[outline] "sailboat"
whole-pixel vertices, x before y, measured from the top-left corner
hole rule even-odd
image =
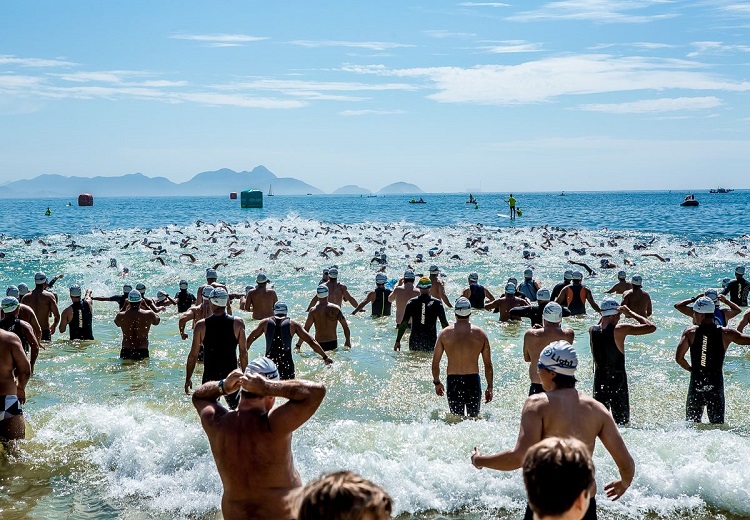
[[[267,196],[274,196],[273,192],[272,191],[272,185],[269,185],[269,188]]]

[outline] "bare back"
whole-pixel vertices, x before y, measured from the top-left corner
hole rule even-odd
[[[489,343],[487,335],[481,328],[473,325],[467,320],[462,320],[441,330],[437,342],[442,345],[448,358],[447,375],[462,375],[479,373],[478,360],[483,350]]]
[[[533,328],[528,330],[524,336],[523,352],[525,361],[529,362],[529,376],[532,383],[541,384],[538,372],[537,365],[541,353],[546,346],[555,341],[564,340],[573,345],[574,337],[574,331],[571,329],[564,329],[558,326],[548,326],[544,328]]]
[[[316,341],[321,342],[333,341],[337,340],[337,325],[342,317],[341,307],[329,302],[325,304],[318,303],[310,312],[309,315],[312,319],[313,324],[315,328],[315,336]]]
[[[268,318],[273,316],[273,309],[274,305],[278,300],[276,292],[272,289],[266,289],[265,284],[264,285],[251,289],[248,293],[245,308],[246,311],[252,305],[252,318],[257,320]]]
[[[30,307],[36,317],[41,329],[50,330],[49,316],[53,311],[53,307],[56,311],[57,305],[54,296],[50,292],[35,289],[23,296],[22,302]]]
[[[30,365],[24,354],[19,338],[13,333],[0,330],[0,394],[5,395],[16,395],[17,391],[17,387],[15,373],[16,368],[25,360],[26,372],[26,378],[30,372]]]
[[[336,280],[338,279],[329,279],[326,285],[329,289],[329,302],[340,307],[341,307],[343,302],[344,296],[347,291],[347,287]],[[316,330],[317,332],[317,325]]]
[[[119,313],[115,319],[115,324],[121,328],[123,336],[122,341],[122,347],[134,349],[148,349],[149,342],[148,339],[151,325],[157,324],[159,320],[158,316],[153,311],[144,309],[139,307],[132,306],[126,310]]]
[[[395,301],[396,307],[396,325],[400,324],[403,319],[407,302],[414,297],[418,297],[420,293],[419,290],[414,287],[413,282],[407,282],[403,286],[395,287],[388,300]]]
[[[649,317],[651,313],[651,299],[649,294],[642,290],[634,290],[632,289],[625,292],[623,296],[622,305],[626,306],[635,313],[645,317]]]
[[[515,296],[505,296],[496,300],[496,307],[499,313],[499,321],[505,322],[514,319],[510,314],[510,310],[515,307],[527,305],[526,301]]]

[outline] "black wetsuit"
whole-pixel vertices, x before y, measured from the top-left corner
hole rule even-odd
[[[73,318],[69,324],[69,334],[71,340],[93,340],[92,321],[92,314],[91,307],[87,301],[83,300],[76,302],[72,302]]]
[[[203,341],[204,351],[204,369],[202,382],[218,381],[227,377],[229,373],[238,368],[237,348],[238,341],[234,333],[234,318],[226,314],[212,315],[205,319],[205,333]],[[230,408],[236,409],[239,399],[239,391],[233,394],[227,394],[225,398]]]
[[[562,290],[567,286],[571,284],[571,282],[567,280],[566,281],[559,283],[555,285],[551,293],[551,301],[555,301],[559,295]]]
[[[6,316],[0,323],[0,329],[10,332],[14,333],[20,340],[22,344],[23,348],[27,355],[30,353],[30,347],[20,324],[21,320],[15,317],[11,316]]]
[[[273,317],[268,320],[265,333],[266,343],[266,349],[265,356],[273,361],[278,368],[280,379],[286,380],[295,378],[295,369],[292,354],[292,337],[290,329],[290,319],[287,317],[281,318]]]
[[[572,284],[569,288],[573,295],[567,299],[567,305],[568,309],[572,315],[582,315],[586,314],[585,299],[582,295],[583,290],[589,291],[581,284]]]
[[[750,293],[750,282],[742,278],[730,281],[722,292],[723,295],[729,294],[730,301],[740,306],[748,306],[748,293]]]
[[[375,299],[372,303],[372,316],[374,317],[391,316],[391,308],[392,304],[388,300],[389,297],[392,291],[384,287],[376,287],[375,292]]]
[[[448,325],[444,308],[441,301],[427,294],[420,294],[420,296],[412,298],[407,302],[402,323],[411,321],[411,331],[409,339],[409,349],[412,350],[433,352],[437,338],[437,330],[436,325],[438,318],[444,328]]]
[[[177,303],[177,309],[179,313],[183,313],[190,309],[191,306],[197,301],[196,296],[189,292],[185,289],[186,290],[181,290],[175,294],[175,298],[174,298]]]
[[[723,368],[725,353],[722,328],[712,323],[699,325],[696,329],[694,339],[690,347],[691,366],[692,368],[686,406],[686,420],[700,423],[703,413],[703,407],[707,408],[709,421],[713,424],[723,423],[725,415],[725,406]]]
[[[469,300],[472,308],[477,309],[484,309],[485,295],[485,287],[477,283],[471,283],[469,286],[470,293]]]
[[[514,307],[509,312],[511,318],[519,319],[522,318],[530,318],[532,326],[537,325],[543,325],[543,311],[549,301],[544,303],[535,305]],[[570,316],[570,312],[566,307],[562,307],[562,316],[566,317]]]
[[[593,397],[611,411],[613,417],[616,423],[621,425],[629,422],[629,396],[624,353],[619,350],[615,342],[614,334],[616,325],[612,324],[605,328],[598,325],[593,327],[590,332],[592,353],[594,362],[594,382]]]
[[[126,294],[117,295],[109,297],[107,301],[114,301],[118,303],[120,311],[125,310],[128,304],[128,296],[129,296],[126,292]]]
[[[451,413],[458,415],[467,415],[471,417],[475,417],[479,414],[482,394],[481,382],[479,374],[447,375],[446,382],[446,391],[448,403]]]

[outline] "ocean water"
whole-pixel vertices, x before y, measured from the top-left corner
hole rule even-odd
[[[267,198],[263,210],[243,210],[228,198],[183,198],[97,199],[93,208],[66,207],[67,200],[0,200],[1,286],[24,281],[31,286],[36,270],[66,275],[58,284],[61,309],[70,303],[64,286],[78,282],[98,295],[119,294],[122,283],[144,281],[151,297],[160,289],[176,292],[178,279],[187,277],[193,291],[202,281],[204,269],[219,263],[220,279],[239,292],[264,268],[282,299],[290,303],[290,316],[301,321],[323,266],[338,264],[342,281],[359,301],[374,284],[373,252],[382,249],[388,256],[388,275],[398,277],[417,253],[440,247],[444,252],[433,261],[442,267],[449,297],[459,296],[472,270],[495,295],[510,275],[520,277],[527,266],[547,288],[559,282],[570,258],[587,263],[599,272],[585,281],[598,301],[614,282],[616,270],[599,270],[597,252],[611,253],[613,263],[636,262],[628,274],[641,274],[654,302],[655,334],[626,340],[633,423],[621,430],[637,464],[635,483],[618,503],[599,496],[601,518],[741,518],[750,516],[750,399],[750,354],[745,347],[731,346],[726,361],[727,424],[720,427],[685,424],[683,410],[689,375],[673,362],[675,348],[688,320],[672,308],[673,303],[721,282],[747,254],[750,193],[698,194],[699,208],[680,208],[683,193],[633,193],[515,194],[525,215],[514,222],[496,215],[509,213],[499,194],[478,194],[479,210],[465,203],[466,195],[424,195],[427,205],[409,205],[405,196],[372,197],[314,196]],[[114,327],[115,303],[96,302],[93,342],[70,342],[58,334],[40,356],[26,395],[27,439],[0,459],[0,518],[218,518],[221,488],[205,435],[183,386],[189,342],[179,340],[176,311],[162,313],[162,324],[152,329],[150,360],[136,363],[119,360],[119,330]],[[489,332],[495,373],[495,401],[483,407],[481,419],[460,421],[448,415],[446,402],[433,394],[429,355],[391,350],[395,337],[394,318],[372,319],[365,313],[349,317],[353,349],[334,353],[335,364],[328,368],[306,347],[295,359],[298,376],[325,382],[329,393],[315,417],[294,435],[295,460],[305,482],[335,469],[352,469],[383,485],[394,498],[399,518],[519,518],[525,503],[521,474],[474,470],[468,458],[474,445],[487,454],[514,446],[529,378],[520,347],[527,325],[497,323],[497,315],[476,311],[471,320]],[[580,359],[579,388],[591,393],[592,367],[586,331],[596,316],[565,320],[575,330]],[[599,489],[618,474],[615,465],[600,445],[595,452]],[[140,242],[162,245],[165,266]],[[543,232],[564,236],[545,251]],[[480,239],[486,255],[466,247],[467,239]],[[111,257],[131,271],[125,276],[109,266]],[[263,354],[260,340],[251,347],[250,358]],[[319,254],[327,245],[337,249],[341,256]],[[536,259],[524,261],[522,250],[535,251]],[[665,263],[642,253],[655,253],[670,260]],[[193,237],[187,249],[178,245],[184,237]],[[187,251],[196,257],[195,264],[181,254]],[[650,241],[646,252],[633,247]],[[254,323],[241,311],[249,330]],[[585,255],[571,251],[585,246]]]

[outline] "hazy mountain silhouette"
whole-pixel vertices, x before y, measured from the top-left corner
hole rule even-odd
[[[371,194],[371,191],[365,188],[360,187],[356,185],[346,185],[334,191],[333,194],[359,195],[366,195]]]
[[[411,194],[424,193],[419,187],[413,184],[402,182],[398,182],[386,186],[377,192],[380,194]]]

